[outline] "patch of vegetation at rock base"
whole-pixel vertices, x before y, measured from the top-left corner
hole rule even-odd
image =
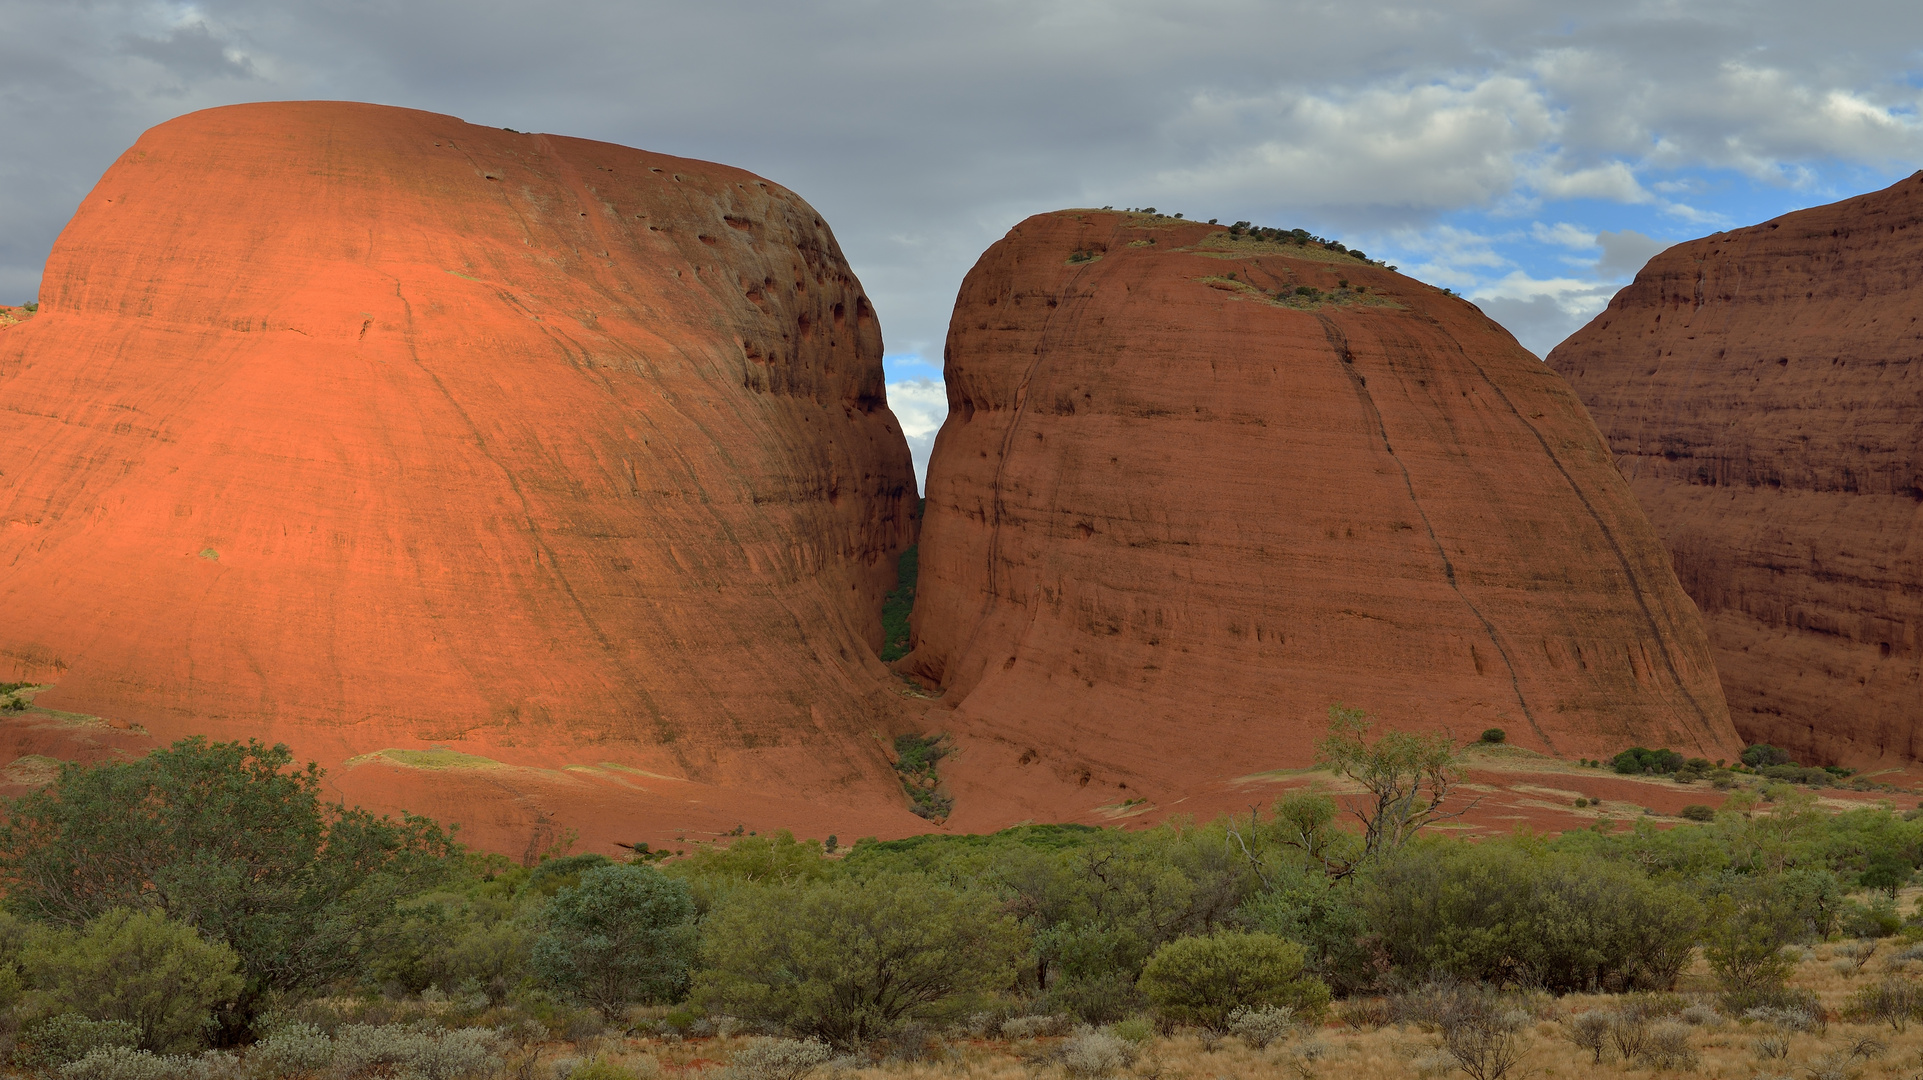
[[[918,568],[917,548],[911,545],[901,554],[898,564],[898,586],[884,598],[882,617],[884,642],[879,654],[881,661],[891,662],[907,655],[910,650],[910,628],[909,619],[914,605]]]
[[[911,810],[919,816],[932,820],[945,819],[953,807],[952,798],[940,792],[937,765],[952,749],[945,744],[945,736],[939,733],[932,735],[899,735],[894,742],[897,758],[894,766],[911,801]]]

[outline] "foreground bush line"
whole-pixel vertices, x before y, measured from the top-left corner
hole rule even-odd
[[[1923,1031],[1858,1012],[1866,988],[1885,985],[1916,962],[1885,957],[1850,975],[1839,961],[1855,962],[1853,944],[1810,949],[1797,959],[1788,986],[1800,1006],[1757,1006],[1736,1017],[1723,1010],[1713,974],[1700,962],[1683,975],[1681,992],[1562,996],[1442,982],[1340,1003],[1318,1024],[1282,1008],[1243,1009],[1220,1028],[1170,1026],[1146,1017],[1088,1026],[1061,1014],[1011,1012],[1009,1006],[968,1016],[942,1028],[916,1024],[853,1051],[771,1033],[771,1026],[664,1006],[637,1006],[605,1030],[591,1013],[569,1039],[510,1007],[484,1016],[449,1001],[310,1001],[301,1007],[302,1018],[277,1017],[252,1048],[159,1056],[114,1042],[38,1074],[86,1080],[214,1080],[520,1077],[536,1080],[643,1080],[700,1074],[724,1080],[849,1080],[890,1077],[1038,1077],[1067,1080],[1239,1077],[1299,1080],[1466,1076],[1487,1080],[1536,1075],[1611,1077],[1664,1073],[1847,1080],[1868,1074],[1908,1074],[1923,1051]]]
[[[319,801],[319,770],[295,768],[285,748],[186,741],[139,761],[66,768],[50,788],[11,803],[0,827],[0,1045],[14,1069],[47,1076],[321,1076],[615,1075],[641,1039],[658,1048],[720,1039],[741,1077],[959,1060],[976,1049],[1015,1068],[1094,1076],[1164,1069],[1154,1046],[1235,1047],[1308,1078],[1355,1033],[1419,1033],[1425,1070],[1505,1077],[1550,1043],[1640,1068],[1687,1069],[1725,1049],[1703,1033],[1740,1031],[1756,1051],[1796,1048],[1844,1023],[1887,1030],[1884,1044],[1907,1041],[1923,1000],[1912,970],[1923,956],[1923,927],[1906,892],[1923,857],[1923,821],[1888,806],[1831,814],[1795,788],[1736,793],[1702,825],[1517,835],[1469,844],[1425,829],[1458,813],[1458,751],[1442,736],[1375,731],[1361,712],[1336,706],[1319,750],[1325,766],[1364,790],[1352,798],[1300,791],[1248,816],[1130,831],[1035,825],[995,834],[862,842],[839,856],[790,835],[748,836],[668,862],[552,852],[529,867],[464,850],[433,821],[383,819]]]

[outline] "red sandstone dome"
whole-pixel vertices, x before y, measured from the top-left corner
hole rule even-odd
[[[1745,738],[1786,747],[1806,761],[1896,765],[1923,758],[1923,642],[1923,385],[1922,332],[1923,182],[1923,172],[1887,189],[1672,247],[1653,259],[1594,321],[1553,351],[1548,362],[1571,382],[1597,419],[1624,473],[1671,552],[1679,579],[1704,612],[1734,722]]]
[[[913,534],[913,479],[906,444],[884,400],[880,333],[869,303],[821,218],[794,193],[737,169],[590,141],[477,127],[446,116],[353,103],[281,103],[210,109],[153,128],[113,165],[79,209],[48,260],[37,317],[0,331],[0,568],[0,679],[50,683],[38,705],[143,726],[161,740],[189,733],[282,740],[332,766],[341,791],[359,801],[459,818],[497,848],[572,825],[603,841],[771,820],[825,833],[853,814],[872,832],[913,826],[878,737],[900,725],[896,680],[878,662],[880,601]]]
[[[924,724],[956,733],[962,750],[952,767],[957,826],[989,825],[988,814],[1058,818],[1145,800],[1166,813],[1213,781],[1309,762],[1332,702],[1364,707],[1392,727],[1453,730],[1460,738],[1501,726],[1515,745],[1561,756],[1603,756],[1637,743],[1727,759],[1737,747],[1700,619],[1582,406],[1566,384],[1469,303],[1334,250],[1233,239],[1223,228],[1120,213],[1068,211],[1029,218],[985,254],[962,286],[946,348],[950,409],[930,463],[912,654],[897,665],[945,691]]]

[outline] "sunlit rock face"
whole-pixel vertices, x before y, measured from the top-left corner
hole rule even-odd
[[[150,130],[108,170],[61,237],[46,268],[38,316],[0,331],[0,678],[52,683],[38,703],[171,735],[261,736],[336,766],[339,786],[367,802],[463,816],[500,847],[540,821],[643,840],[647,814],[814,820],[839,805],[884,830],[912,819],[875,733],[899,727],[898,682],[878,661],[881,599],[913,534],[914,486],[907,447],[884,398],[878,320],[825,223],[794,193],[740,170],[596,142],[478,127],[432,113],[345,103],[279,103],[198,112]]]

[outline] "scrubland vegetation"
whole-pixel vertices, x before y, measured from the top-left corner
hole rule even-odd
[[[813,1074],[1089,1078],[1607,1075],[1691,1071],[1726,1077],[1909,1075],[1923,1069],[1923,925],[1907,891],[1923,854],[1923,819],[1887,805],[1831,814],[1808,792],[1779,783],[1734,793],[1706,823],[1661,830],[1648,823],[1468,842],[1436,835],[1461,803],[1457,751],[1441,736],[1375,732],[1361,713],[1336,708],[1320,758],[1353,795],[1298,792],[1243,817],[1130,831],[1037,824],[995,834],[862,842],[839,854],[789,835],[744,836],[676,858],[642,850],[630,862],[554,850],[530,866],[463,849],[433,821],[384,819],[320,801],[318,771],[296,768],[284,749],[187,741],[136,762],[65,768],[51,787],[13,803],[0,830],[0,1040],[14,1072],[73,1078],[254,1077],[641,1077],[710,1071],[729,1080],[787,1080]]]

